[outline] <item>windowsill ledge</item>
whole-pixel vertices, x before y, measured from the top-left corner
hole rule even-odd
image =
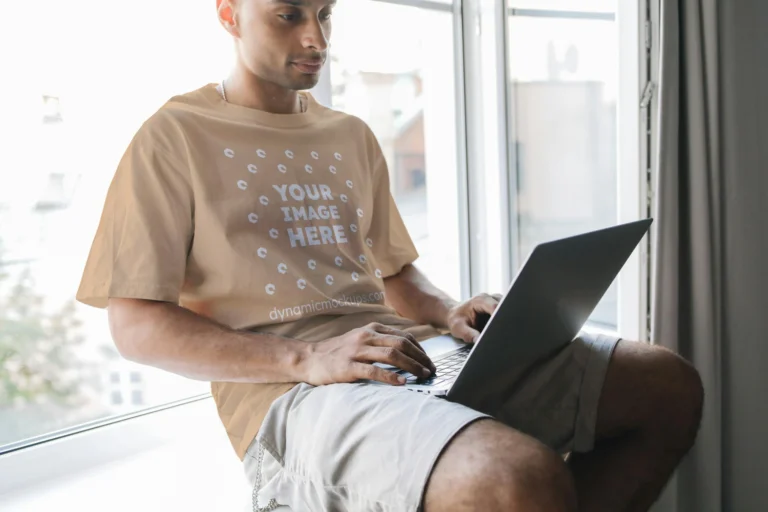
[[[218,418],[212,399],[205,399],[181,406],[138,417],[0,456],[0,509],[29,512],[72,509],[80,512],[180,510],[206,512],[243,511],[248,502],[249,491],[241,466],[230,445]]]

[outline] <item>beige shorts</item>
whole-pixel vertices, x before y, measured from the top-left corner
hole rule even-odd
[[[272,510],[279,505],[287,505],[293,512],[361,512],[376,511],[407,512],[419,510],[428,478],[440,453],[454,435],[470,422],[488,415],[445,399],[413,392],[397,386],[378,386],[362,383],[329,385],[316,387],[303,382],[275,401],[270,408],[259,432],[246,453],[244,464],[246,475],[253,488],[254,511]],[[589,451],[593,448],[598,404],[607,368],[618,338],[584,334],[565,348],[525,373],[524,379],[492,417],[543,442],[560,453]]]

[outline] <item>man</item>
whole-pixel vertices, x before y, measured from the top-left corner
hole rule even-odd
[[[227,80],[172,99],[137,132],[114,176],[77,298],[85,303],[108,308],[112,337],[124,358],[212,383],[212,392],[223,424],[253,486],[254,510],[270,510],[283,503],[296,511],[504,511],[646,511],[695,439],[703,397],[697,371],[671,352],[644,344],[586,335],[530,371],[493,418],[458,404],[406,390],[393,374],[371,363],[391,363],[416,374],[435,371],[417,341],[448,331],[470,344],[478,337],[478,317],[493,312],[499,298],[483,294],[460,304],[438,290],[412,264],[418,256],[390,194],[387,166],[371,129],[358,119],[321,107],[305,90],[315,85],[328,51],[333,3],[328,0],[217,0],[219,21],[234,39],[238,62]],[[376,379],[392,386],[365,385],[359,379]],[[567,465],[557,453],[572,452]]]

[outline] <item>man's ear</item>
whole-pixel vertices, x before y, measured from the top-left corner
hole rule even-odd
[[[235,14],[235,0],[216,0],[218,18],[221,25],[234,37],[239,37],[239,31],[237,25],[237,20]]]

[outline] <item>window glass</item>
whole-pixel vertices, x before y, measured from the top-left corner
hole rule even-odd
[[[524,11],[509,16],[508,25],[510,104],[509,127],[513,144],[513,174],[516,178],[517,208],[510,213],[520,236],[514,243],[521,263],[538,243],[612,225],[617,222],[618,212],[617,108],[618,60],[618,37],[615,20],[616,0],[536,2],[537,12]],[[594,312],[591,321],[609,327],[616,327],[618,316],[617,286],[615,282]],[[579,17],[543,9],[580,10]],[[522,1],[512,1],[515,6],[529,5]]]
[[[420,254],[416,265],[439,287],[458,299],[461,294],[460,283],[456,107],[453,22],[452,13],[366,0],[339,2],[335,11],[331,66],[332,101],[334,108],[356,115],[368,123],[379,140],[389,166],[392,191],[401,213]],[[361,19],[378,21],[374,23],[359,23]],[[393,27],[397,27],[397,37],[393,37]]]
[[[99,11],[95,23],[92,3],[39,0],[34,5],[34,28],[20,19],[25,15],[13,1],[0,4],[0,65],[4,73],[0,86],[0,446],[85,423],[207,392],[210,385],[127,362],[120,358],[112,343],[105,312],[75,303],[74,298],[110,180],[121,156],[139,125],[171,96],[223,78],[230,68],[231,44],[217,22],[212,0],[136,0],[114,3]],[[168,23],[182,18],[184,23]]]

